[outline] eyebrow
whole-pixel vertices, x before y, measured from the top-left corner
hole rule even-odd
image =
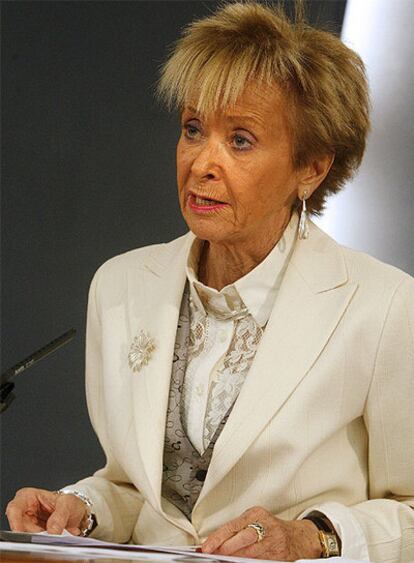
[[[246,121],[251,122],[251,123],[256,125],[263,126],[263,121],[251,116],[234,114],[232,115],[228,115],[228,114],[224,117],[229,121],[233,122],[242,121]],[[189,105],[184,107],[183,111],[187,110],[198,115],[199,115],[199,113],[195,107]]]
[[[258,119],[251,116],[244,115],[240,115],[234,114],[236,115],[227,115],[226,118],[227,119],[234,122],[239,121],[246,121],[256,125],[263,125],[263,121]]]

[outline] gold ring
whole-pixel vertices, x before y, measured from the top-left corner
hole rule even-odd
[[[257,534],[257,538],[256,543],[260,542],[264,539],[265,535],[265,529],[263,525],[259,522],[254,522],[248,525],[247,524],[247,528],[251,528],[255,530]]]

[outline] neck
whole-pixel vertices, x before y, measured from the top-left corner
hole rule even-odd
[[[198,277],[201,282],[205,285],[216,289],[219,291],[228,285],[233,283],[248,273],[264,260],[281,238],[286,227],[291,217],[287,216],[278,229],[273,229],[265,235],[254,239],[249,236],[249,240],[239,241],[234,243],[205,241],[199,264]]]

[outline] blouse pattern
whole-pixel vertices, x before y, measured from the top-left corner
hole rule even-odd
[[[207,476],[213,450],[230,414],[253,362],[294,244],[298,218],[293,217],[281,240],[262,263],[243,278],[219,291],[203,285],[197,278],[196,274],[202,241],[197,241],[189,255],[187,267],[187,281],[182,300],[177,330],[167,413],[164,452],[162,495],[180,509],[189,519]]]
[[[190,324],[188,283],[183,296],[177,329],[174,358],[172,369],[166,420],[163,461],[162,496],[176,506],[190,521],[193,508],[198,499],[207,475],[215,444],[223,428],[232,409],[232,405],[221,420],[206,450],[201,454],[195,449],[183,427],[183,406],[182,395],[183,383],[185,375],[189,342]]]
[[[252,364],[270,315],[293,249],[297,235],[298,215],[294,213],[281,238],[265,259],[252,270],[240,279],[218,291],[201,283],[197,276],[200,257],[203,251],[204,240],[195,239],[188,255],[186,269],[189,293],[189,331],[187,357],[182,393],[183,428],[197,451],[201,454],[207,449],[223,417],[238,396]]]
[[[223,418],[237,398],[251,365],[264,330],[257,323],[247,309],[234,287],[230,286],[222,291],[217,300],[216,295],[199,292],[199,296],[203,303],[204,311],[197,307],[190,297],[190,320],[189,342],[186,371],[183,387],[183,425],[197,450],[201,454],[207,449]],[[202,441],[195,439],[191,432],[189,421],[192,414],[191,407],[196,406],[200,408],[199,412],[204,413]],[[194,397],[200,397],[200,401],[194,401]],[[205,394],[205,386],[209,387]]]

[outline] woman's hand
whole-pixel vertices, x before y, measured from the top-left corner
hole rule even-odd
[[[321,557],[321,546],[318,535],[318,530],[313,522],[306,520],[285,521],[280,519],[261,507],[255,507],[246,511],[239,517],[227,523],[208,536],[202,545],[202,552],[206,553],[235,556],[246,558],[271,559],[285,561],[293,561],[306,558],[310,559]],[[258,534],[256,530],[247,526],[254,523],[259,523],[266,531],[262,541],[258,541]]]
[[[30,488],[25,488],[18,490],[13,500],[8,503],[6,513],[11,531],[34,532],[41,532],[46,531],[52,534],[61,534],[64,529],[74,535],[79,535],[86,525],[87,517],[87,508],[84,502],[76,496],[69,494],[64,495],[42,489]]]

